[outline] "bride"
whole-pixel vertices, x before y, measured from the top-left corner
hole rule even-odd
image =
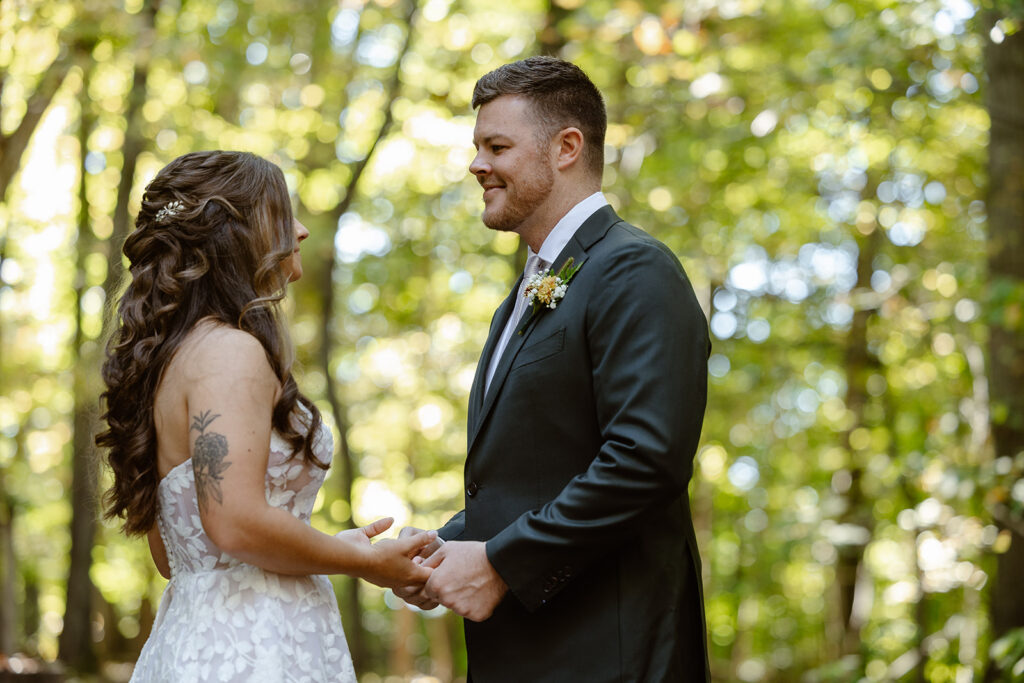
[[[125,241],[124,252],[130,261],[130,281],[118,307],[118,322],[103,369],[106,430],[97,437],[114,475],[105,497],[107,517],[122,517],[127,535],[147,534],[154,561],[168,582],[152,631],[134,670],[132,681],[180,683],[207,681],[356,681],[333,590],[325,574],[345,573],[388,588],[424,582],[431,572],[411,559],[434,539],[434,531],[396,540],[369,541],[392,525],[390,518],[331,536],[310,526],[313,504],[333,454],[331,435],[315,405],[300,392],[291,373],[291,353],[276,305],[283,297],[286,285],[303,275],[299,246],[309,233],[293,216],[283,173],[274,164],[248,153],[213,151],[187,154],[166,165],[146,188],[134,231]]]

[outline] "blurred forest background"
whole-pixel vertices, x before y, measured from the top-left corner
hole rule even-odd
[[[492,311],[508,291],[521,258],[517,237],[482,227],[480,189],[466,169],[473,155],[471,93],[475,79],[501,63],[536,54],[556,54],[582,65],[606,96],[609,114],[604,191],[618,212],[666,242],[679,255],[706,308],[713,334],[708,411],[691,491],[703,560],[711,658],[716,681],[921,681],[1024,680],[1024,46],[1021,0],[551,0],[2,0],[0,12],[0,672],[64,671],[69,680],[125,680],[147,634],[163,586],[143,540],[129,541],[98,517],[97,493],[107,484],[93,448],[106,310],[124,270],[119,251],[146,183],[162,165],[188,150],[245,149],[275,160],[286,172],[299,217],[313,233],[304,248],[305,278],[291,288],[287,307],[299,356],[299,383],[323,408],[340,446],[313,523],[330,532],[390,514],[401,525],[436,527],[461,505],[467,395]],[[409,611],[388,592],[336,577],[344,620],[362,682],[460,680],[466,673],[460,620],[449,611]]]

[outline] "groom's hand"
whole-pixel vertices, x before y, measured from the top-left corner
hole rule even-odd
[[[434,553],[444,544],[444,540],[439,535],[435,540],[421,549],[416,556],[425,559]],[[407,526],[400,531],[398,538],[403,538],[424,532],[426,530],[415,527]]]
[[[488,560],[483,542],[448,541],[422,564],[434,570],[424,589],[425,595],[470,620],[479,622],[489,618],[507,591],[507,585]]]
[[[437,607],[439,603],[427,597],[424,591],[424,583],[393,588],[394,594],[408,603],[424,610],[429,610]],[[429,557],[439,549],[445,541],[438,536],[433,542],[423,547],[413,562],[420,562]],[[414,527],[404,527],[399,534],[399,539],[418,534],[424,530]]]

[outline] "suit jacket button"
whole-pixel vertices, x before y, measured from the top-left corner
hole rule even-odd
[[[473,497],[478,493],[479,487],[477,483],[474,481],[468,485],[467,490],[467,494],[469,497]]]

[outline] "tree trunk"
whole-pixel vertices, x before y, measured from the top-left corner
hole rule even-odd
[[[554,2],[548,1],[545,17],[545,26],[537,35],[539,54],[546,56],[559,56],[566,43],[566,39],[558,27],[561,21],[570,15],[571,11]]]
[[[38,653],[39,632],[41,620],[40,605],[40,592],[39,577],[36,571],[23,572],[24,589],[23,593],[22,618],[23,649],[34,654]]]
[[[85,262],[87,257],[96,247],[90,224],[86,165],[87,141],[94,124],[88,93],[89,73],[85,71],[80,96],[79,146],[80,154],[79,215],[78,220],[76,291],[76,327],[73,348],[75,353],[72,458],[71,522],[70,527],[71,545],[64,625],[59,641],[59,658],[78,672],[96,672],[97,661],[91,635],[92,597],[94,589],[90,576],[91,553],[95,532],[97,509],[96,501],[97,483],[93,445],[96,397],[93,377],[98,358],[92,341],[86,346],[87,339],[83,329],[82,300],[87,288]]]
[[[93,444],[98,393],[94,374],[99,364],[99,349],[85,339],[82,327],[80,299],[86,288],[84,280],[76,283],[77,299],[75,346],[76,355],[72,484],[71,555],[63,629],[59,642],[59,658],[78,671],[93,671],[97,664],[91,633],[93,587],[90,576],[92,547],[96,528],[98,484]],[[107,243],[107,269],[102,286],[107,307],[112,306],[123,271],[120,247],[131,228],[129,203],[138,157],[147,143],[140,131],[140,110],[145,102],[150,51],[154,39],[155,19],[159,3],[154,1],[146,4],[143,11],[131,89],[125,114],[126,132],[122,149],[123,163],[114,213],[112,233]],[[79,278],[84,278],[84,259],[94,246],[89,215],[84,161],[87,153],[88,133],[92,126],[85,80],[83,85],[80,136],[81,172],[78,259]],[[104,328],[114,322],[115,316],[105,316]]]
[[[989,188],[987,202],[989,230],[988,259],[991,299],[989,303],[989,373],[991,434],[996,457],[1015,457],[1024,451],[1024,332],[1024,163],[1024,33],[1017,32],[996,43],[986,39],[985,61],[989,84],[987,102],[991,123],[989,147]],[[997,638],[1012,629],[1024,627],[1024,591],[1020,591],[1020,581],[1024,573],[1024,539],[1019,518],[997,520],[1002,530],[1012,535],[1009,550],[997,556],[990,603],[992,634]]]
[[[139,112],[145,100],[145,91],[148,74],[147,64],[137,64],[133,78],[133,85],[126,118],[128,128],[122,150],[123,154],[123,163],[113,219],[113,230],[109,239],[108,268],[104,286],[105,292],[109,295],[115,294],[123,271],[123,267],[120,248],[123,242],[131,230],[132,223],[129,213],[129,202],[134,180],[138,157],[145,147],[146,142],[138,129]],[[107,299],[109,305],[113,304],[113,295]]]
[[[326,394],[339,434],[336,462],[340,462],[341,480],[337,487],[339,497],[351,507],[352,470],[347,441],[347,424],[340,421],[344,413],[329,373],[329,351],[330,327],[325,318],[321,320],[321,346],[317,360],[323,369],[327,383]],[[359,595],[358,579],[346,576],[340,576],[338,592],[344,597],[338,603],[346,629],[349,647],[354,656],[354,661],[358,663],[365,652]],[[319,72],[325,70],[344,69],[351,82],[355,49],[363,35],[363,27],[360,23],[343,67],[325,60],[313,60],[312,82],[320,82]],[[314,147],[306,158],[307,170],[329,166],[337,159],[334,144],[325,143]],[[319,291],[321,298],[321,311],[334,310],[333,269],[334,260],[333,253],[323,266],[328,274],[322,276]],[[332,51],[329,23],[322,20],[316,24],[310,54],[324,54]],[[335,103],[337,112],[343,112],[348,105],[346,88],[339,88],[335,94],[338,99]],[[347,529],[352,527],[351,516],[342,523]],[[331,240],[324,250],[333,252],[334,245]],[[331,215],[335,222],[331,229],[337,230],[337,215]]]
[[[0,571],[0,620],[0,653],[14,653],[16,637],[15,628],[15,587],[16,561],[13,538],[14,507],[5,491],[0,490]]]
[[[854,431],[865,426],[864,414],[869,395],[866,388],[868,376],[879,366],[868,347],[867,334],[868,324],[875,311],[870,308],[861,308],[855,311],[847,340],[846,357],[847,393],[844,401],[855,418],[845,436],[849,455],[848,487],[845,493],[846,508],[839,521],[844,524],[864,528],[869,532],[865,538],[870,538],[873,517],[870,502],[866,499],[862,487],[864,465],[851,438]],[[860,616],[854,611],[856,594],[866,540],[851,538],[847,544],[837,547],[836,579],[839,591],[839,609],[844,631],[841,647],[842,654],[857,653],[860,648]],[[866,291],[869,287],[872,265],[878,247],[880,232],[877,227],[867,238],[858,240],[857,291]]]
[[[335,316],[335,296],[333,279],[336,265],[335,238],[332,234],[325,256],[322,273],[321,294],[321,321],[319,361],[325,378],[326,394],[339,435],[337,460],[341,469],[340,497],[352,508],[352,490],[355,474],[355,467],[347,439],[348,424],[337,384],[331,369],[330,357],[333,346],[332,323]],[[411,1],[406,18],[407,31],[404,43],[395,62],[395,69],[387,88],[388,94],[384,120],[373,142],[362,159],[355,163],[342,200],[331,214],[331,224],[336,232],[340,219],[349,209],[355,197],[362,174],[378,145],[387,135],[393,122],[393,104],[397,97],[401,86],[400,70],[402,61],[410,47],[414,29],[414,21],[419,2]],[[353,659],[358,666],[368,660],[363,634],[362,613],[359,604],[359,581],[350,578],[343,583],[346,593],[344,620],[350,627],[347,631]],[[352,528],[354,523],[351,514],[345,524],[346,528]]]
[[[925,590],[924,575],[919,558],[919,540],[921,527],[916,524],[912,532],[911,550],[913,554],[914,579],[918,590],[918,595],[914,605],[913,613],[915,628],[913,647],[916,654],[914,668],[914,682],[919,683],[926,683],[926,665],[928,661],[928,653],[926,645],[926,638],[928,634],[928,596]],[[900,480],[906,499],[908,507],[915,506],[917,500],[905,477],[900,476]],[[969,589],[965,586],[964,591]]]
[[[411,610],[403,608],[394,612],[393,617],[391,649],[389,655],[388,671],[393,675],[400,676],[405,680],[412,680],[416,674],[415,657],[408,647],[410,639],[416,632],[417,616]]]
[[[443,617],[422,617],[428,638],[432,669],[430,673],[437,679],[444,681],[452,680],[454,674],[453,645],[448,625],[449,620]]]

